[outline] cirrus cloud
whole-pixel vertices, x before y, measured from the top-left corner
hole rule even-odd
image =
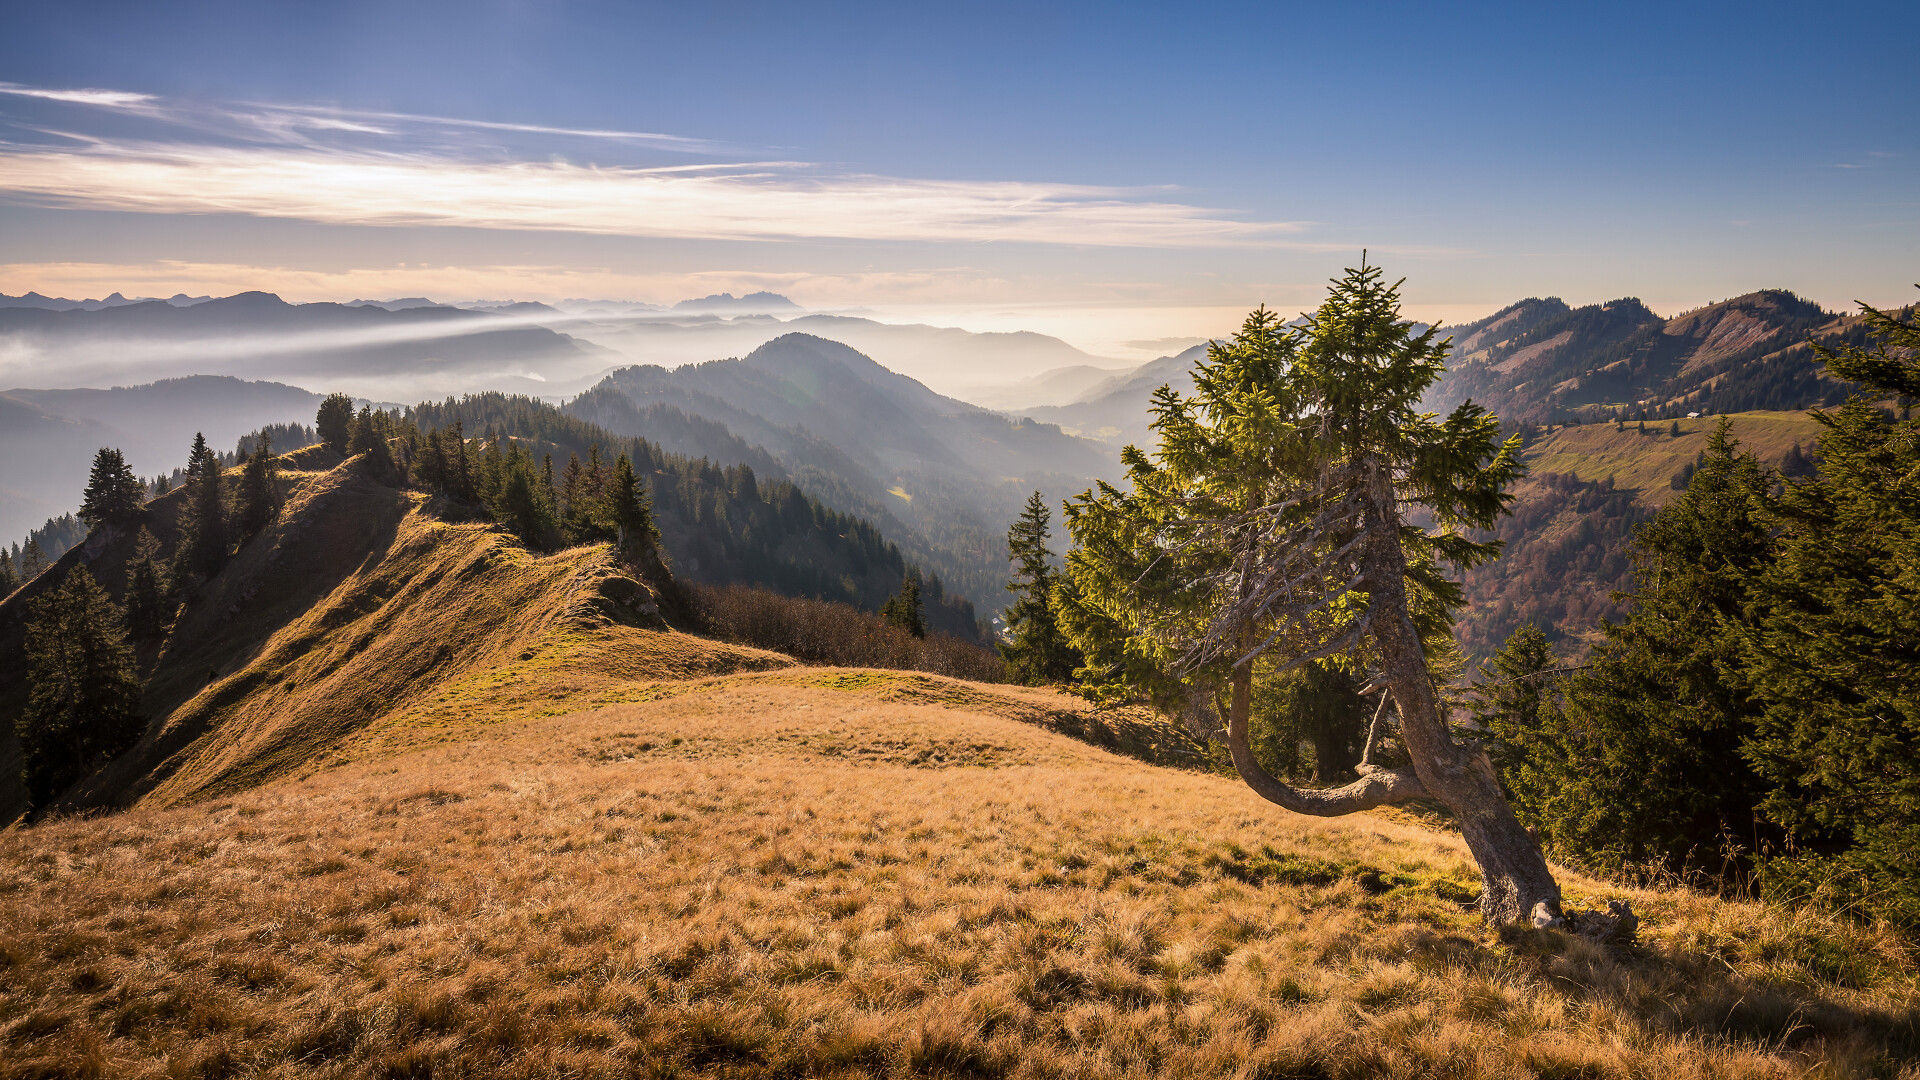
[[[472,161],[446,157],[304,147],[182,145],[86,140],[81,148],[0,146],[0,199],[36,205],[163,214],[239,214],[361,226],[455,226],[500,230],[538,230],[646,237],[744,240],[841,239],[1159,247],[1212,247],[1274,244],[1302,230],[1300,223],[1241,221],[1212,209],[1142,196],[1127,189],[1014,181],[942,181],[855,174],[825,174],[796,163],[728,163],[660,168],[601,167],[557,161]]]

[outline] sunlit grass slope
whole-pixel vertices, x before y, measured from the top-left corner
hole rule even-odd
[[[1553,933],[1493,934],[1466,908],[1478,881],[1458,841],[1391,817],[1306,820],[1260,803],[1236,780],[1147,762],[1180,759],[1181,736],[1139,714],[1102,720],[1062,695],[907,674],[806,668],[568,688],[577,712],[529,688],[560,685],[539,650],[501,666],[492,690],[473,675],[340,739],[334,765],[209,802],[50,823],[0,834],[0,1076],[799,1076],[1690,1077],[1914,1075],[1916,963],[1892,937],[1684,892],[1632,892],[1648,922],[1640,949],[1619,954]],[[1588,904],[1618,891],[1567,873],[1572,900]],[[511,699],[504,722],[484,723],[495,690]]]
[[[1611,476],[1617,486],[1634,490],[1641,501],[1658,508],[1680,494],[1670,485],[1674,476],[1703,451],[1718,421],[1718,416],[1678,420],[1681,435],[1671,435],[1672,420],[1647,421],[1643,433],[1637,423],[1628,423],[1619,431],[1610,423],[1556,428],[1528,447],[1524,458],[1531,470],[1571,474],[1585,481],[1602,481]],[[1731,414],[1731,433],[1745,450],[1776,466],[1792,445],[1806,448],[1824,429],[1804,412],[1748,412]]]
[[[176,803],[249,787],[328,758],[349,735],[396,713],[451,715],[472,704],[490,718],[553,711],[557,702],[635,678],[674,678],[789,665],[783,656],[668,631],[650,608],[649,590],[610,562],[604,545],[537,556],[491,525],[442,519],[425,496],[380,484],[355,460],[328,466],[318,453],[304,452],[289,457],[286,504],[278,520],[195,592],[153,665],[141,702],[150,726],[142,742],[68,795],[66,807]],[[95,572],[118,581],[111,551],[96,561]]]

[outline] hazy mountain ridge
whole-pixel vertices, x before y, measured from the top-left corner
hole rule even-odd
[[[828,499],[836,488],[870,505],[886,506],[953,569],[947,584],[992,610],[998,607],[1005,575],[1004,532],[1023,499],[1037,487],[1053,498],[1084,488],[1092,478],[1113,472],[1113,461],[1102,447],[1067,435],[1052,425],[1008,417],[940,394],[843,344],[803,334],[788,334],[742,358],[687,366],[671,371],[654,365],[621,369],[567,408],[571,413],[615,422],[602,395],[619,393],[637,406],[660,402],[715,421],[746,442],[767,448],[796,477]]]
[[[281,383],[249,382],[228,376],[201,375],[109,389],[12,389],[0,394],[0,535],[9,543],[48,518],[77,509],[95,451],[104,446],[121,450],[136,473],[149,477],[182,466],[195,433],[204,433],[215,450],[230,450],[239,437],[270,423],[293,422],[312,423],[321,395]]]
[[[551,393],[608,367],[619,359],[600,347],[508,315],[437,306],[418,306],[391,310],[377,305],[291,304],[270,293],[250,292],[179,307],[164,301],[150,301],[94,310],[0,309],[0,338],[14,353],[7,379],[42,383],[53,370],[65,384],[122,384],[190,375],[223,374],[343,387],[361,396],[401,400],[456,391],[484,382],[496,389]]]
[[[1057,425],[1081,437],[1097,440],[1115,450],[1127,444],[1149,447],[1155,443],[1149,427],[1151,395],[1162,385],[1170,385],[1182,394],[1192,391],[1192,365],[1206,356],[1207,345],[1195,345],[1178,354],[1157,359],[1139,367],[1107,378],[1086,389],[1077,400],[1062,406],[1029,408],[1019,412],[1036,420]]]

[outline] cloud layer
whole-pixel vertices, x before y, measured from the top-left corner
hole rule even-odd
[[[713,143],[657,133],[561,128],[310,107],[177,105],[145,95],[111,90],[54,90],[0,84],[0,94],[42,100],[75,114],[23,129],[24,138],[0,142],[0,199],[33,205],[162,214],[237,214],[359,226],[452,226],[496,230],[536,230],[640,237],[769,241],[812,239],[1192,248],[1283,245],[1303,230],[1299,223],[1240,220],[1231,213],[1171,200],[1162,192],[1052,183],[912,179],[827,170],[799,162],[715,160],[700,164],[596,165],[531,153],[522,139],[559,138],[596,147],[604,154],[645,151],[713,156]],[[154,129],[140,137],[87,133],[87,115],[139,120]]]

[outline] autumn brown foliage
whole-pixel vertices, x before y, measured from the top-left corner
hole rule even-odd
[[[781,652],[807,663],[920,671],[983,682],[1005,682],[1006,664],[998,655],[967,641],[934,631],[922,638],[878,615],[864,612],[842,603],[781,596],[766,590],[742,586],[693,586],[689,591],[691,610],[699,631],[722,640]]]

